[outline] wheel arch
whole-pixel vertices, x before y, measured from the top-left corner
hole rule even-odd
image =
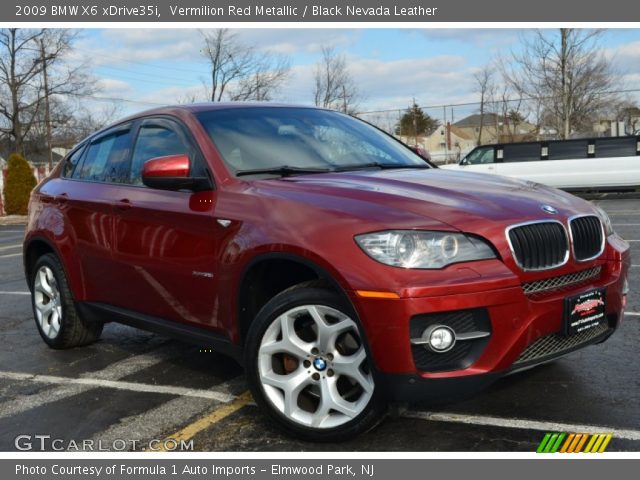
[[[39,257],[48,253],[54,254],[58,258],[66,276],[73,296],[76,298],[84,291],[80,288],[82,286],[81,275],[80,271],[74,272],[73,266],[68,266],[65,257],[57,246],[51,240],[44,236],[40,235],[36,235],[27,239],[24,244],[23,251],[23,263],[25,278],[29,289],[31,292],[33,268]]]
[[[236,302],[238,325],[239,344],[244,345],[249,326],[262,306],[279,293],[295,285],[309,281],[317,280],[321,284],[340,295],[351,307],[357,315],[357,310],[345,288],[346,282],[335,272],[331,272],[328,268],[321,266],[318,262],[296,254],[281,252],[271,252],[258,255],[249,261],[242,271],[236,294]],[[280,274],[266,289],[256,292],[256,286],[264,286],[264,282],[269,279],[273,272],[279,270]]]

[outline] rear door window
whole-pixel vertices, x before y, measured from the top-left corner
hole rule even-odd
[[[75,169],[73,174],[73,178],[90,181],[116,183],[123,183],[128,178],[129,170],[129,155],[131,139],[130,129],[126,128],[107,134],[92,142],[87,148],[82,165]]]

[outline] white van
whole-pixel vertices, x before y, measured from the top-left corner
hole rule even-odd
[[[533,142],[478,146],[468,154],[457,165],[444,165],[440,168],[459,169],[468,171],[492,173],[529,180],[564,189],[604,189],[640,187],[640,136],[615,137]]]

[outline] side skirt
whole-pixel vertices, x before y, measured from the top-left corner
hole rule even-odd
[[[77,302],[76,307],[83,317],[89,321],[100,322],[116,322],[169,337],[204,348],[210,348],[233,358],[241,364],[242,352],[241,347],[233,343],[222,334],[198,327],[147,315],[106,304],[90,302]]]

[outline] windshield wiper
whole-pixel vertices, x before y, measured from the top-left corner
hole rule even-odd
[[[409,164],[394,164],[390,163],[370,162],[371,163],[357,164],[347,165],[335,167],[334,171],[342,172],[340,171],[358,170],[371,168],[388,169],[426,169],[431,168],[427,165]]]
[[[273,174],[283,176],[283,177],[292,175],[303,174],[328,173],[333,170],[325,168],[315,168],[295,167],[284,165],[283,166],[260,169],[241,170],[235,173],[236,176],[244,176],[262,174]]]

